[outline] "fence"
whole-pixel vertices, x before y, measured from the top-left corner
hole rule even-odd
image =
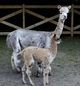
[[[57,6],[55,5],[28,5],[22,4],[24,5],[2,5],[1,4],[0,9],[6,10],[7,9],[20,9],[16,11],[7,15],[0,18],[0,23],[1,23],[8,26],[13,28],[16,29],[23,28],[27,29],[31,29],[43,24],[49,22],[55,25],[57,25],[57,22],[53,19],[55,19],[59,17],[59,14],[57,14],[53,16],[48,18],[42,15],[32,11],[29,9],[49,9],[50,8],[54,10],[54,8],[57,9]],[[75,15],[73,14],[77,13],[75,14],[80,15],[80,11],[77,9],[80,9],[80,6],[77,6],[76,4],[76,6],[72,4],[72,7],[70,11],[71,12],[70,15],[71,13],[70,26],[66,25],[64,25],[64,29],[67,31],[63,31],[63,34],[71,34],[72,37],[74,34],[80,34],[80,29],[79,31],[80,25],[80,24],[77,24],[75,27],[74,23]],[[25,27],[25,16],[28,16],[24,13],[27,13],[38,18],[42,19],[42,21],[36,23],[29,26]],[[6,21],[6,19],[10,18],[19,14],[22,13],[22,19],[23,17],[22,21],[22,25],[24,26],[21,27]],[[6,35],[10,32],[0,32],[0,35]]]

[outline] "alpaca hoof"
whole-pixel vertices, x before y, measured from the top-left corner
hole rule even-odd
[[[49,83],[46,83],[46,85],[49,85]]]
[[[23,82],[25,84],[28,82],[25,82],[27,81]]]
[[[30,85],[35,86],[35,84],[33,83]]]
[[[24,79],[23,82],[25,85],[27,83]]]

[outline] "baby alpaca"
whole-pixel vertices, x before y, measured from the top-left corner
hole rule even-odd
[[[40,61],[42,62],[43,68],[43,82],[44,86],[46,86],[48,83],[48,75],[50,71],[50,67],[51,69],[50,65],[56,56],[57,52],[57,44],[59,44],[61,40],[57,38],[56,37],[54,34],[52,34],[50,42],[50,48],[49,49],[34,47],[36,46],[31,46],[24,49],[23,49],[22,53],[21,53],[24,60],[24,64],[22,68],[22,79],[24,83],[26,83],[25,78],[25,71],[27,75],[32,86],[34,86],[34,84],[30,76],[31,76],[31,70],[33,63],[34,65],[35,60]]]

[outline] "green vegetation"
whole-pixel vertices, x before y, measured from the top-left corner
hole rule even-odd
[[[68,36],[64,36],[60,37],[62,38],[62,43],[58,45],[58,53],[56,58],[55,59],[55,63],[56,65],[65,66],[63,65],[72,66],[70,65],[75,66],[76,65],[80,65],[80,36],[76,36],[72,37]]]
[[[0,65],[5,65],[6,63],[10,64],[10,60],[12,51],[9,49],[8,48],[6,44],[6,37],[0,37]]]

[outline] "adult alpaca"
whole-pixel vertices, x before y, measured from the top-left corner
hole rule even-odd
[[[56,56],[57,52],[57,44],[59,44],[61,40],[57,38],[55,34],[53,34],[51,35],[50,44],[50,48],[49,49],[41,48],[34,46],[30,46],[22,50],[21,54],[23,59],[24,59],[24,64],[22,68],[22,79],[24,83],[26,83],[25,79],[26,73],[27,75],[29,80],[32,86],[34,86],[34,84],[30,76],[31,76],[31,70],[33,65],[35,61],[35,60],[40,61],[42,62],[43,68],[43,82],[44,86],[45,86],[49,83],[48,79],[48,75],[50,71],[50,65]]]
[[[67,14],[69,13],[69,8],[70,10],[71,6],[65,6],[61,7],[59,4],[58,7],[60,13],[58,23],[55,30],[52,32],[37,31],[30,30],[20,29],[10,32],[7,36],[6,43],[7,41],[7,46],[13,50],[13,52],[11,58],[11,63],[13,71],[14,70],[18,70],[16,71],[20,72],[20,60],[18,56],[18,54],[21,50],[21,47],[25,48],[26,47],[31,46],[35,46],[43,48],[49,48],[50,44],[50,38],[51,34],[55,33],[57,38],[60,38],[60,36],[62,33],[64,25],[64,23],[67,18]]]

